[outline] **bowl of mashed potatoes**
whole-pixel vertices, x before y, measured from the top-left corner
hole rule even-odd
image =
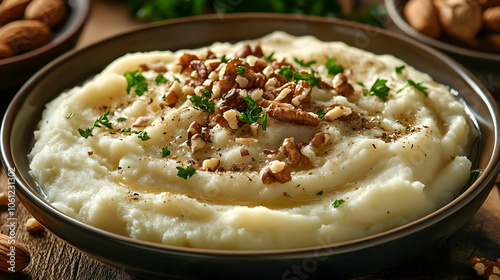
[[[65,241],[104,262],[142,276],[165,276],[183,278],[216,277],[300,279],[304,275],[352,277],[380,270],[410,258],[461,227],[481,205],[495,181],[499,166],[497,140],[498,109],[489,93],[469,72],[447,57],[424,46],[379,29],[332,19],[310,17],[255,14],[201,16],[152,24],[68,54],[37,74],[15,97],[6,114],[2,128],[2,155],[6,168],[15,170],[19,197],[37,220]],[[360,258],[367,260],[360,266],[350,266]],[[392,254],[379,257],[389,247]]]

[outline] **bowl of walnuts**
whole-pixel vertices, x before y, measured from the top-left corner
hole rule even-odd
[[[500,63],[500,0],[385,0],[386,8],[391,19],[400,30],[414,39],[442,50],[463,62],[467,62],[480,60],[491,65]]]
[[[15,90],[20,86],[39,69],[56,57],[74,47],[78,39],[89,13],[89,0],[2,0],[0,4],[0,71],[2,75],[2,83],[0,83],[0,90],[4,91]]]

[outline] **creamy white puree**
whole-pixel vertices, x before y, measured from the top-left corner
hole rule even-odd
[[[89,82],[65,92],[48,104],[35,135],[36,142],[30,155],[32,174],[52,204],[66,214],[92,226],[138,239],[174,245],[201,248],[234,249],[274,249],[321,245],[363,237],[403,225],[430,213],[452,200],[469,179],[471,164],[464,152],[470,131],[463,107],[446,88],[401,60],[389,55],[377,55],[336,42],[322,42],[310,36],[294,37],[279,31],[258,40],[236,43],[218,43],[197,50],[161,51],[128,54],[116,60]],[[243,124],[236,131],[218,124],[209,129],[210,142],[194,153],[186,143],[188,129],[193,120],[205,125],[209,115],[206,111],[194,109],[189,97],[201,91],[182,87],[188,76],[197,76],[188,71],[180,72],[179,59],[184,52],[196,55],[204,61],[209,48],[219,59],[224,54],[230,59],[245,44],[255,47],[258,41],[265,57],[274,52],[273,59],[280,61],[284,59],[296,69],[311,71],[293,61],[295,57],[306,62],[317,61],[311,66],[324,83],[335,86],[334,76],[328,74],[325,64],[328,58],[336,57],[355,92],[349,96],[339,95],[335,90],[313,87],[311,105],[304,110],[315,116],[317,111],[336,103],[355,112],[371,126],[338,119],[332,121],[320,120],[318,127],[287,123],[268,117],[266,131],[260,126],[255,137],[251,134],[249,124]],[[158,107],[169,88],[165,84],[153,85],[158,73],[152,70],[142,72],[149,84],[149,91],[138,97],[133,91],[126,93],[127,83],[123,73],[140,69],[140,65],[154,62],[165,64],[168,70],[164,75],[169,81],[179,80],[181,91],[174,107]],[[293,165],[283,153],[269,154],[264,149],[278,151],[284,139],[293,137],[295,143],[308,142],[315,133],[323,131],[330,133],[330,141],[322,148],[304,147],[300,151],[312,161],[308,166]],[[275,160],[286,163],[290,167],[292,180],[284,183],[262,184],[261,170]],[[376,96],[364,95],[363,90],[369,90],[377,78],[385,79],[390,90],[386,103]],[[113,130],[103,126],[92,129],[93,136],[84,139],[77,130],[90,127],[108,110]],[[202,170],[202,161],[211,158],[220,160],[219,169],[214,172]],[[198,170],[190,179],[177,177],[178,167],[192,166]],[[409,79],[426,87],[428,96],[410,86],[397,93]],[[133,131],[146,131],[150,139],[143,142]],[[168,145],[170,156],[162,157],[162,148]],[[245,60],[251,65],[255,64],[256,56],[248,56]],[[406,65],[400,74],[396,73],[395,67]],[[278,73],[279,69],[265,69],[265,73]],[[345,201],[337,207],[332,206],[337,199]],[[215,98],[216,112],[222,100]],[[131,128],[132,133],[122,133],[124,128]],[[263,99],[257,93],[254,97],[258,102]],[[209,78],[217,82],[215,73]],[[249,155],[243,156],[242,150],[247,150]]]

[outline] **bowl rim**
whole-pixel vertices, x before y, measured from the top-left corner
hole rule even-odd
[[[396,5],[396,0],[384,0],[387,12],[390,18],[398,28],[402,31],[407,35],[419,41],[442,50],[457,54],[465,57],[469,57],[497,62],[500,62],[500,54],[498,54],[487,52],[483,52],[451,44],[431,37],[419,32],[409,25],[402,15],[403,5]]]
[[[35,86],[37,81],[43,78],[44,73],[82,52],[96,48],[111,41],[140,32],[145,29],[153,29],[168,25],[219,20],[219,14],[208,14],[143,24],[132,28],[78,50],[74,49],[62,55],[38,71],[19,91],[13,99],[4,115],[1,126],[0,149],[4,168],[8,171],[14,171],[16,183],[21,194],[21,200],[26,199],[59,221],[89,233],[129,246],[139,246],[153,250],[185,255],[231,257],[258,258],[269,256],[285,258],[290,258],[311,253],[321,252],[331,255],[350,251],[354,248],[362,249],[386,242],[388,240],[408,235],[437,223],[451,215],[468,203],[482,192],[496,177],[500,169],[500,158],[499,141],[495,141],[492,154],[485,169],[467,189],[449,203],[435,211],[405,225],[376,234],[343,242],[305,247],[286,249],[258,250],[235,250],[192,248],[140,240],[106,231],[89,225],[70,217],[54,207],[23,180],[14,162],[14,156],[11,152],[11,137],[10,133],[16,116],[25,99],[30,93],[31,87]],[[396,33],[376,27],[369,26],[370,30],[397,40],[401,40],[413,44],[438,57],[444,62],[454,67],[459,75],[471,86],[488,108],[494,121],[493,125],[494,137],[498,140],[500,115],[497,104],[490,102],[493,98],[484,85],[466,69],[448,56],[421,43]],[[225,14],[224,17],[232,19],[243,19],[250,18],[263,19],[302,20],[340,25],[344,27],[366,29],[367,25],[338,19],[313,16],[263,13],[241,13],[239,14]]]
[[[71,6],[70,4],[75,2],[79,3],[78,9],[73,9],[76,15],[74,21],[68,22],[69,26],[67,30],[51,40],[50,42],[33,50],[10,57],[2,59],[0,59],[0,66],[5,66],[12,65],[19,62],[36,57],[44,53],[61,45],[68,40],[82,28],[89,16],[90,12],[90,0],[69,0],[67,5]]]

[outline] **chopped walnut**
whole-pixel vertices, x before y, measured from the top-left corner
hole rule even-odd
[[[313,136],[309,143],[310,144],[314,147],[317,148],[319,148],[327,144],[331,139],[331,135],[329,132],[323,131],[324,132],[319,132],[313,135]]]
[[[204,160],[202,164],[202,169],[208,171],[212,172],[217,170],[220,164],[220,160],[215,158],[211,158],[211,159]]]
[[[241,90],[239,89],[231,89],[226,96],[224,100],[220,103],[219,107],[219,111],[222,113],[232,109],[239,111],[244,108],[247,107],[247,102],[242,98],[240,94]]]
[[[246,138],[238,137],[236,139],[235,137],[235,142],[239,144],[246,145],[252,145],[257,143],[258,141],[258,140],[254,138],[244,137]]]
[[[192,54],[185,53],[180,57],[179,62],[179,63],[181,66],[182,67],[180,72],[182,72],[187,68],[188,68],[192,60],[198,60],[198,58],[197,56]]]
[[[263,55],[262,49],[261,49],[260,45],[257,45],[253,51],[250,46],[251,45],[245,44],[242,48],[237,51],[236,56],[236,57],[243,58],[248,57],[246,56],[252,55],[258,57],[262,57]]]
[[[262,169],[260,174],[262,182],[265,184],[280,183],[285,183],[291,181],[291,170],[289,166],[285,163],[281,161],[272,161],[270,164]]]
[[[142,64],[139,66],[142,69],[140,70],[147,71],[152,70],[158,73],[163,73],[167,72],[167,69],[164,63],[162,62],[152,62],[154,63],[150,63]]]
[[[348,97],[354,94],[354,90],[352,86],[348,82],[348,78],[342,73],[337,73],[333,79],[333,87],[336,92],[337,90],[337,93],[346,97]]]
[[[234,130],[235,130],[239,128],[239,118],[238,118],[240,114],[239,112],[233,109],[232,109],[223,113],[223,117],[227,122],[230,128]]]
[[[143,116],[139,116],[141,117],[138,117],[132,125],[134,127],[144,127],[148,125],[149,124],[149,120],[148,117]]]
[[[206,144],[206,143],[210,142],[210,138],[208,133],[202,125],[196,121],[193,121],[190,125],[187,132],[187,143],[188,147],[190,147],[192,152],[194,153],[199,150],[203,148]]]
[[[271,91],[275,97],[275,101],[282,103],[288,103],[300,108],[305,108],[310,105],[312,86],[305,81],[301,80],[296,83],[294,82],[289,82],[283,85],[282,86]]]
[[[192,60],[189,65],[189,67],[196,71],[197,75],[198,76],[194,78],[199,78],[202,80],[206,80],[208,77],[208,72],[207,67],[203,61],[199,60]]]
[[[326,109],[326,112],[323,118],[323,120],[328,121],[333,121],[342,117],[348,116],[349,115],[353,113],[353,111],[348,107],[344,107],[343,105],[337,104],[333,104]]]
[[[272,101],[267,100],[263,100],[259,105],[267,109],[267,114],[271,117],[275,119],[279,120],[283,122],[293,123],[301,125],[314,126],[318,126],[320,122],[317,116],[308,113],[299,108],[295,108],[291,106],[279,106],[279,103]]]
[[[199,150],[201,150],[204,146],[205,148],[206,143],[202,135],[200,134],[195,134],[190,138],[191,142],[191,149],[192,153],[194,153]]]
[[[248,150],[246,149],[241,149],[240,151],[240,155],[243,157],[248,156],[250,154]]]
[[[294,142],[293,138],[285,138],[280,148],[288,159],[291,164],[296,165],[301,165],[306,166],[311,164],[311,160],[307,156],[303,155],[299,149],[298,149],[294,143]]]
[[[480,258],[474,257],[470,259],[470,266],[475,270],[477,275],[489,280],[496,280],[500,279],[500,259],[498,259],[494,262],[488,260],[484,258]]]

